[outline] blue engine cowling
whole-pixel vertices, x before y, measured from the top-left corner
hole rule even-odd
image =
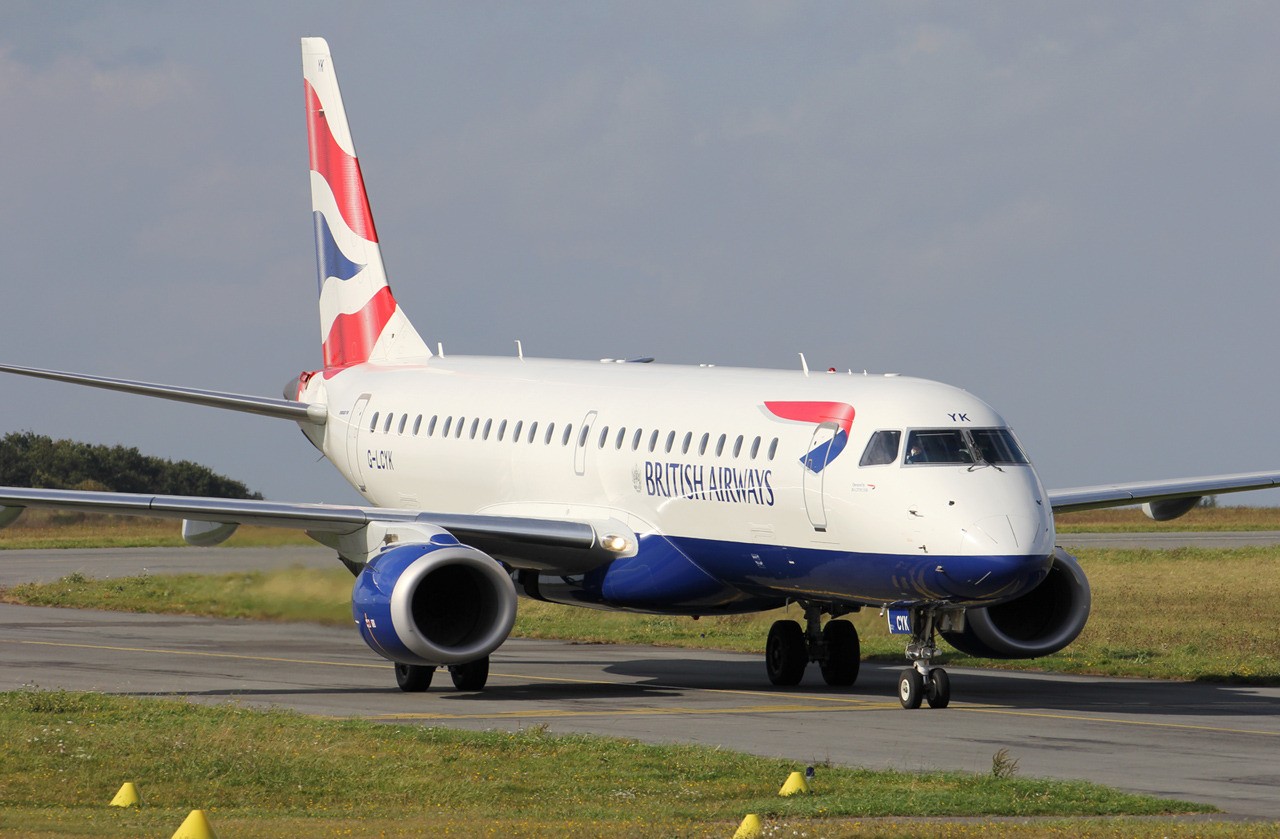
[[[1091,609],[1091,592],[1086,576],[1075,558],[1060,548],[1056,548],[1049,574],[1035,589],[1013,600],[993,606],[966,610],[964,631],[958,632],[942,631],[944,639],[959,650],[973,656],[1001,659],[1031,659],[1051,654],[1069,645],[1083,630]]]
[[[516,592],[508,574],[497,561],[476,549],[464,546],[446,534],[434,538],[428,543],[401,544],[384,550],[371,559],[357,577],[352,594],[352,614],[364,641],[381,656],[398,663],[430,666],[466,663],[485,657],[506,640],[516,616]]]

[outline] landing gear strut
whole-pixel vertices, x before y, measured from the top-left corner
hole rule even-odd
[[[834,617],[849,610],[804,603],[806,630],[793,620],[778,620],[772,626],[768,635],[765,658],[767,674],[772,684],[782,686],[793,686],[799,684],[809,661],[819,662],[825,682],[833,686],[850,686],[856,681],[860,667],[860,645],[856,629],[850,621],[830,619],[825,627],[820,626],[823,612],[830,611]]]
[[[925,700],[931,708],[938,709],[948,707],[951,695],[949,676],[942,668],[930,664],[939,653],[936,643],[936,628],[937,611],[932,609],[916,608],[911,613],[912,637],[906,651],[907,658],[912,661],[912,665],[901,673],[898,683],[898,692],[900,701],[904,709],[917,709]]]
[[[489,656],[474,661],[447,667],[455,688],[461,691],[481,691],[486,684],[489,671]],[[436,666],[414,665],[395,663],[396,681],[401,690],[407,692],[421,692],[429,689],[436,670]]]

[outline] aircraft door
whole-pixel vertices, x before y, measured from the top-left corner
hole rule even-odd
[[[598,411],[592,410],[586,414],[576,433],[574,453],[574,469],[577,476],[585,475],[587,448],[593,425],[598,415]]]
[[[356,483],[359,490],[363,492],[366,487],[361,467],[363,459],[360,455],[358,438],[363,425],[363,418],[367,405],[372,395],[367,393],[359,397],[348,416],[347,445],[348,470],[352,478]]]
[[[811,439],[808,452],[802,459],[804,500],[809,519],[815,531],[825,532],[827,524],[824,497],[825,468],[829,460],[833,440],[839,429],[835,422],[823,423],[816,428]]]

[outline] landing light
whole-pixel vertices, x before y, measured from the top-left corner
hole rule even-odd
[[[610,534],[601,537],[601,546],[608,551],[621,554],[627,551],[629,547],[629,541],[626,537],[618,535]]]

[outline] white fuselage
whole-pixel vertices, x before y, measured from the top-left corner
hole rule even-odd
[[[1053,552],[1054,531],[1043,489],[1030,465],[909,465],[900,452],[891,464],[861,466],[859,461],[873,432],[890,429],[1004,428],[1005,422],[987,405],[963,390],[931,381],[893,376],[520,359],[436,357],[415,365],[366,365],[309,380],[298,398],[329,405],[330,420],[317,444],[348,480],[375,505],[442,512],[623,521],[637,533],[683,540],[681,549],[712,575],[724,579],[723,562],[754,564],[755,575],[728,573],[739,586],[749,577],[762,590],[875,602],[964,599],[957,591],[938,593],[903,564],[902,579],[869,588],[823,574],[791,573],[765,566],[819,556],[874,557],[882,566],[899,558],[918,566],[929,558],[1044,558]],[[846,446],[816,472],[802,460],[839,430],[839,423],[785,419],[770,411],[766,403],[852,406]],[[717,545],[704,564],[697,555],[699,545]],[[991,591],[974,589],[974,600],[990,599]]]

